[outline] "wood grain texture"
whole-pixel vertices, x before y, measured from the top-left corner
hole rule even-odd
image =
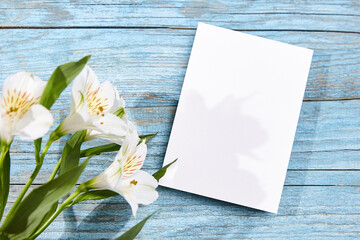
[[[129,106],[158,106],[171,105],[176,106],[179,96],[195,32],[194,30],[162,29],[39,29],[1,29],[0,34],[1,39],[0,46],[0,79],[4,80],[10,73],[14,73],[20,70],[27,70],[39,75],[42,79],[47,79],[55,67],[64,62],[78,59],[87,54],[93,55],[90,64],[95,70],[101,80],[109,80],[115,83],[125,98],[131,101]],[[328,100],[360,98],[360,57],[360,35],[346,33],[278,32],[250,32],[252,34],[313,49],[315,50],[304,100]],[[69,95],[64,95],[60,102],[64,104]],[[140,81],[143,88],[137,87]]]
[[[307,179],[310,185],[324,184],[329,185],[340,183],[344,175],[328,176],[333,175],[335,170],[353,170],[342,174],[348,175],[349,186],[360,181],[359,175],[360,165],[359,157],[360,141],[360,127],[358,123],[360,115],[360,99],[350,101],[324,101],[304,102],[302,108],[296,134],[289,166],[289,170],[295,170],[292,174],[301,174],[286,180],[288,184],[303,185],[300,175],[305,174],[296,172],[310,170],[309,175],[318,174],[325,174],[321,179],[316,177]],[[148,157],[144,167],[152,171],[161,167],[176,107],[170,106],[168,107],[130,108],[126,111],[141,133],[160,132],[157,136],[149,142]],[[32,142],[15,141],[11,154],[13,164],[20,167],[12,169],[12,182],[20,184],[24,182],[34,167],[34,160],[28,160],[33,158]],[[44,183],[59,158],[66,139],[52,145],[49,150],[49,154],[45,161],[48,164],[43,167],[44,176],[37,178],[37,183]],[[113,161],[115,154],[105,154],[107,155],[94,157],[81,179],[85,180],[97,175]],[[63,109],[56,109],[53,113],[57,124],[61,122],[61,117],[66,111],[67,106],[63,105]],[[100,140],[87,143],[84,147],[100,144]],[[330,182],[338,176],[338,180]],[[314,174],[314,170],[321,170]]]
[[[213,1],[199,0],[185,0],[167,1],[161,0],[141,1],[137,0],[133,1],[80,1],[76,0],[68,2],[46,0],[48,1],[7,1],[0,4],[0,18],[1,26],[21,26],[62,27],[131,27],[140,28],[153,27],[192,28],[196,28],[198,21],[216,24],[223,27],[246,30],[289,30],[324,31],[359,32],[360,14],[360,3],[355,0],[346,1],[342,0],[326,1],[268,1],[264,0],[254,2],[249,0],[245,1],[237,1],[217,0]]]
[[[354,187],[305,186],[289,187],[285,186],[283,193],[279,213],[276,215],[259,211],[191,194],[164,188],[159,188],[160,198],[153,205],[139,208],[137,220],[130,216],[131,211],[128,205],[122,198],[118,197],[99,202],[90,202],[77,205],[61,214],[42,236],[40,239],[111,239],[118,235],[118,232],[128,229],[138,221],[157,209],[161,208],[160,212],[150,221],[146,225],[137,239],[272,239],[354,239],[359,236],[360,208],[360,187]],[[11,193],[15,193],[19,190],[18,186],[13,186]]]
[[[162,164],[197,24],[201,21],[300,46],[315,50],[298,126],[278,215],[271,214],[175,190],[159,187],[160,198],[153,205],[139,208],[137,220],[133,218],[128,205],[120,196],[99,202],[92,201],[77,205],[61,214],[39,239],[112,239],[155,210],[162,208],[145,226],[137,239],[351,239],[360,238],[360,15],[360,2],[351,0],[317,1],[229,1],[223,0],[209,1],[201,0],[149,1],[75,0],[67,1],[0,1],[0,85],[9,74],[26,69],[46,80],[56,66],[71,60],[76,60],[87,54],[93,55],[90,64],[95,70],[101,81],[108,80],[113,82],[127,101],[128,113],[142,134],[160,132],[149,144],[149,154],[144,166],[145,171],[155,172]],[[34,167],[32,143],[15,140],[11,154],[12,158],[10,204],[14,201]],[[42,170],[33,187],[45,182],[61,153],[66,137],[51,147]],[[114,152],[92,158],[79,183],[95,176],[104,170],[114,158]],[[68,88],[53,107],[53,112],[57,125],[68,113],[70,92]],[[105,141],[94,141],[84,145],[93,146]]]

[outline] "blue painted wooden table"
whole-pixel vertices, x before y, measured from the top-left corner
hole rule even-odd
[[[201,21],[308,48],[315,50],[308,82],[279,211],[276,215],[170,189],[159,187],[160,197],[154,204],[139,208],[137,220],[132,217],[129,206],[120,196],[100,202],[86,202],[66,210],[38,239],[112,239],[155,210],[162,208],[146,225],[138,239],[360,239],[360,2],[343,0],[295,1],[207,1],[203,0],[147,1],[78,0],[62,1],[0,1],[0,78],[2,83],[9,74],[26,69],[46,80],[57,65],[92,54],[91,64],[102,81],[109,80],[113,82],[127,101],[129,115],[143,134],[160,132],[149,144],[149,153],[143,169],[152,172],[161,167],[197,24]],[[13,202],[35,166],[32,143],[15,141],[12,151],[11,190],[9,201]],[[64,141],[60,141],[51,148],[39,177],[35,180],[35,186],[45,182],[60,155]],[[114,153],[93,158],[80,182],[95,176],[108,166],[114,158]],[[52,108],[57,124],[68,114],[70,92],[69,88]]]

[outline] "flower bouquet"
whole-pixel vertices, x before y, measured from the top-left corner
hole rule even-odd
[[[34,140],[34,147],[36,166],[30,177],[2,223],[0,230],[0,239],[35,239],[44,231],[63,210],[83,201],[103,199],[120,195],[128,202],[135,217],[139,204],[149,205],[158,198],[157,188],[159,179],[165,174],[166,170],[172,163],[164,167],[153,175],[141,170],[147,153],[147,141],[157,134],[139,135],[135,126],[128,118],[125,109],[125,102],[116,89],[108,80],[100,84],[95,73],[87,64],[90,56],[86,56],[77,62],[71,62],[57,67],[47,82],[27,72],[22,72],[9,76],[5,81],[0,99],[0,136],[1,140],[0,171],[0,221],[2,218],[9,193],[10,171],[10,147],[16,135],[22,140]],[[49,148],[55,141],[68,134],[73,134],[64,146],[61,157],[49,178],[48,182],[33,190],[25,196],[41,168]],[[41,141],[53,124],[53,118],[50,109],[62,92],[72,82],[70,114],[50,134],[44,147]],[[82,183],[76,187],[79,178],[91,158],[102,153],[118,151],[113,162],[104,172],[92,179]],[[133,239],[139,232],[150,215],[117,239]],[[80,148],[83,143],[95,139],[106,139],[112,143],[84,149]],[[60,200],[68,196],[64,201]]]

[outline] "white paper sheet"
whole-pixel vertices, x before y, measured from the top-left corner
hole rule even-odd
[[[307,49],[205,24],[199,23],[169,141],[164,162],[164,166],[178,157],[177,163],[172,166],[161,180],[160,185],[221,200],[270,212],[277,213],[304,93],[313,51]]]

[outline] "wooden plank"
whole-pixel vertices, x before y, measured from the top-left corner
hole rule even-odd
[[[285,185],[288,186],[360,186],[360,170],[350,169],[352,170],[294,170],[290,169],[287,174]],[[92,161],[79,179],[79,184],[95,177],[108,167],[114,159],[114,156],[107,156],[103,157],[97,157],[96,160]],[[13,162],[14,170],[12,171],[11,184],[23,185],[27,180],[31,174],[34,168],[34,164],[30,164],[28,160],[19,161]],[[42,184],[46,182],[56,164],[56,161],[48,161],[39,174],[34,183],[36,185]],[[150,173],[156,172],[159,168],[152,166],[149,162],[142,168]],[[152,162],[153,158],[148,158],[147,161]],[[22,163],[21,167],[15,166]]]
[[[311,159],[314,162],[311,167],[307,166],[306,164],[308,160],[303,162],[303,168],[292,168],[296,160],[292,157],[290,160],[289,170],[286,181],[286,185],[359,185],[360,179],[360,171],[358,157],[355,159],[358,154],[353,154],[354,161],[349,163],[344,153],[340,151],[339,153],[333,153],[334,157],[329,159],[325,158]],[[32,156],[27,155],[13,154],[12,157],[11,184],[24,184],[35,167],[35,164]],[[87,168],[80,180],[82,182],[90,179],[99,174],[109,166],[114,159],[115,153],[102,156],[94,157]],[[51,154],[47,156],[46,161],[35,182],[37,184],[46,182],[56,164],[58,157],[58,155]],[[148,156],[143,169],[153,173],[162,166],[163,156],[159,155],[148,155]],[[332,163],[339,159],[337,163],[332,165]],[[149,148],[153,147],[151,144]],[[32,159],[25,159],[28,157]]]
[[[360,172],[359,151],[353,151],[339,150],[337,151],[326,151],[319,154],[313,153],[305,153],[301,152],[292,154],[290,161],[288,174],[285,185],[360,185]],[[31,151],[31,146],[28,146],[30,152],[24,153],[11,153],[12,166],[11,171],[11,184],[23,184],[25,183],[35,167],[35,163],[33,155]],[[111,153],[93,157],[80,179],[79,183],[89,180],[104,171],[113,161],[116,153]],[[149,143],[149,152],[146,160],[143,169],[152,173],[161,168],[166,147],[166,142],[162,143]],[[34,184],[41,184],[46,182],[61,155],[58,153],[49,153],[46,158],[44,165]]]
[[[159,187],[160,198],[150,206],[144,206],[139,208],[137,219],[132,218],[129,206],[121,197],[117,197],[98,202],[93,201],[77,205],[61,214],[56,220],[39,239],[112,239],[124,230],[129,228],[150,213],[161,208],[160,212],[150,221],[146,225],[137,239],[219,239],[290,239],[328,239],[332,238],[341,239],[353,239],[360,236],[360,187],[338,187],[290,186],[284,188],[278,215],[272,214],[191,194],[165,188]],[[11,186],[10,200],[20,190],[19,186]]]
[[[343,185],[360,186],[359,139],[359,127],[357,123],[360,110],[360,100],[353,101],[346,101],[304,102],[295,140],[292,156],[290,160],[289,169],[285,185]],[[158,107],[154,108],[129,108],[129,114],[141,131],[147,133],[160,131],[160,134],[149,143],[149,155],[143,169],[153,172],[161,166],[175,109],[174,107]],[[22,146],[12,150],[12,183],[21,184],[26,181],[34,167],[32,148],[32,143],[16,141],[13,146]],[[100,173],[112,162],[115,154],[108,154],[93,159],[82,176],[80,182],[88,180]],[[36,183],[42,183],[46,181],[60,155],[64,140],[58,144],[54,145],[46,159],[45,163]],[[56,110],[57,114],[65,110]],[[87,144],[92,147],[95,144]]]
[[[194,30],[160,29],[41,29],[34,30],[24,29],[1,29],[0,34],[0,75],[1,83],[10,74],[22,70],[27,70],[39,75],[42,79],[47,79],[56,66],[69,61],[78,59],[87,54],[93,55],[90,64],[95,70],[101,81],[110,80],[119,88],[131,107],[146,106],[176,106],[179,96],[195,32]],[[279,32],[258,31],[250,33],[260,36],[313,49],[315,50],[304,100],[331,100],[360,98],[360,47],[359,34],[330,33],[318,32]],[[65,95],[60,100],[62,104],[69,96]]]
[[[196,28],[198,21],[216,24],[220,26],[236,29],[267,30],[283,30],[330,31],[340,31],[359,32],[360,18],[359,14],[360,8],[359,2],[350,0],[320,1],[301,2],[281,1],[228,1],[224,0],[210,1],[195,0],[189,1],[184,0],[168,1],[97,1],[54,1],[49,0],[45,1],[1,1],[0,6],[0,20],[1,26],[56,26],[60,27],[65,26],[118,27],[161,27],[184,28]]]
[[[360,128],[358,121],[360,114],[360,100],[353,100],[351,101],[326,101],[304,102],[303,104],[289,166],[290,170],[360,170],[359,152],[360,146]],[[145,169],[153,170],[161,167],[166,148],[175,111],[175,107],[153,107],[151,108],[130,108],[128,111],[130,117],[138,127],[139,133],[150,133],[159,132],[158,136],[153,139],[149,143],[148,159],[145,163]],[[23,183],[34,167],[33,152],[32,142],[15,140],[13,144],[12,155],[12,181],[15,183]],[[55,143],[51,148],[45,162],[44,169],[45,176],[38,181],[40,182],[45,181],[47,176],[51,171],[60,155],[66,139]],[[94,158],[89,166],[94,175],[100,173],[104,168],[110,164],[113,159],[114,154],[110,154],[103,157],[98,157]],[[65,117],[65,109],[58,110],[54,111],[57,124],[60,124],[60,116]],[[351,175],[346,175],[350,177],[345,180],[346,184],[353,185]],[[92,146],[105,142],[89,142],[86,146]],[[317,177],[312,177],[307,184],[313,184]],[[329,185],[332,181],[331,177],[322,184]],[[321,181],[333,173],[323,173],[325,175]],[[343,178],[343,176],[332,176],[339,179]],[[303,184],[299,182],[296,183],[288,182],[288,184]],[[320,184],[319,178],[316,184]],[[359,179],[354,179],[355,183]]]

